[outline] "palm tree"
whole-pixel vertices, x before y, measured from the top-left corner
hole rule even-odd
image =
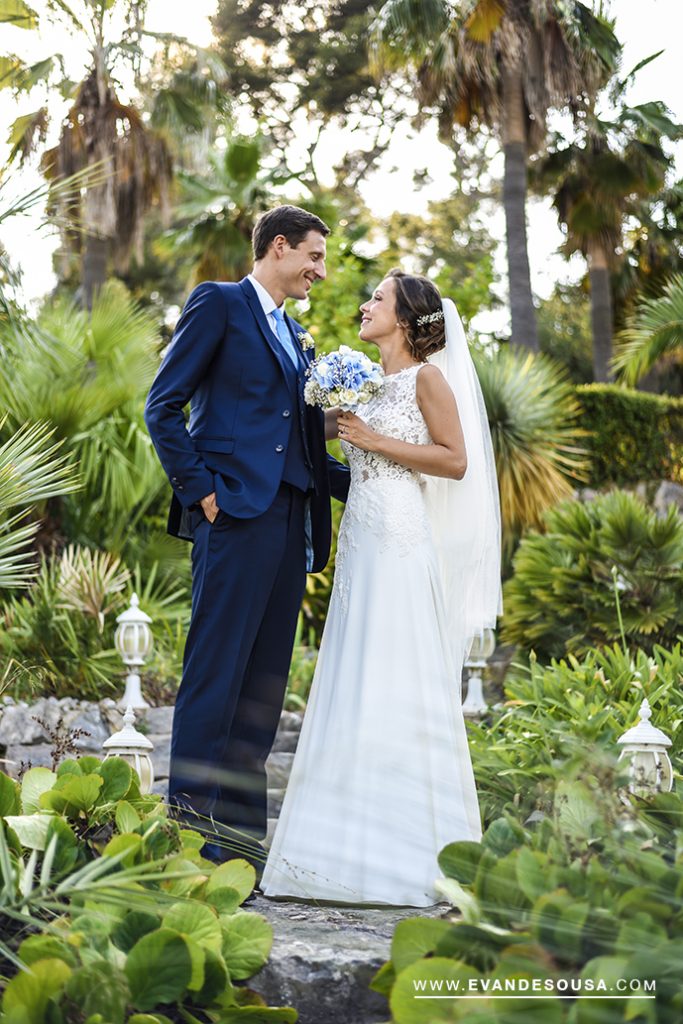
[[[614,117],[606,119],[596,114],[592,102],[577,120],[578,138],[568,146],[556,135],[553,148],[534,167],[534,178],[541,190],[554,189],[553,204],[566,234],[564,253],[582,252],[588,264],[591,295],[594,377],[597,382],[610,379],[613,329],[612,274],[619,260],[624,222],[628,215],[637,215],[643,198],[656,196],[663,188],[671,160],[663,150],[662,140],[682,137],[683,128],[672,121],[663,103],[657,101],[632,107],[623,103]],[[633,73],[612,92],[623,92]]]
[[[236,280],[245,275],[252,266],[251,237],[255,219],[260,212],[269,207],[272,184],[281,184],[287,179],[276,172],[265,172],[262,166],[262,140],[235,136],[223,153],[208,153],[208,174],[182,172],[178,173],[179,201],[175,213],[180,225],[157,241],[156,250],[163,255],[189,257],[193,266],[192,283],[208,280]]]
[[[643,299],[628,320],[625,328],[618,337],[612,369],[619,372],[625,384],[634,385],[652,369],[658,361],[666,357],[679,360],[683,359],[683,275],[678,274],[668,282],[661,297]]]
[[[52,18],[59,16],[82,41],[89,54],[90,67],[84,79],[76,86],[68,80],[63,59],[58,53],[30,66],[9,55],[0,56],[0,86],[16,93],[29,92],[35,87],[55,88],[74,100],[62,123],[58,144],[43,154],[42,170],[50,182],[90,167],[100,168],[99,179],[85,187],[82,196],[65,203],[57,197],[55,207],[70,220],[71,230],[64,233],[68,247],[80,253],[82,298],[90,308],[95,293],[106,280],[109,259],[113,258],[117,270],[124,270],[132,254],[140,255],[144,215],[155,202],[167,211],[172,169],[170,150],[163,136],[148,127],[136,106],[120,101],[114,85],[116,68],[123,62],[139,73],[142,58],[141,39],[146,35],[142,21],[145,5],[137,0],[111,0],[105,3],[94,3],[89,0],[59,0],[48,8]],[[48,128],[48,103],[16,119],[10,130],[11,149],[9,160],[23,162],[45,142]],[[0,4],[0,24],[9,22],[31,30],[37,26],[37,16],[20,0]],[[119,40],[109,39],[112,19],[123,16],[126,26]]]
[[[418,70],[418,98],[422,107],[438,109],[442,137],[450,142],[454,124],[476,133],[483,124],[495,130],[504,154],[503,203],[505,209],[512,342],[538,352],[537,327],[530,282],[526,227],[527,155],[545,141],[545,118],[550,108],[575,107],[580,97],[592,95],[613,69],[619,45],[608,22],[579,2],[566,3],[550,0],[542,4],[521,0],[427,0],[421,4],[410,0],[386,0],[374,24],[373,43],[377,68],[416,65]]]

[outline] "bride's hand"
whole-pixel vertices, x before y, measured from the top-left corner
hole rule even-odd
[[[372,429],[358,416],[350,412],[341,412],[337,418],[339,439],[347,442],[362,450],[371,451],[376,450],[378,440],[382,436]]]

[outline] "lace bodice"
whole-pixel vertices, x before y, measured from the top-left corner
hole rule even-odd
[[[351,474],[351,484],[338,538],[334,586],[343,609],[347,607],[351,583],[349,554],[362,540],[370,538],[379,551],[390,551],[401,556],[417,550],[431,538],[423,494],[423,478],[420,473],[376,453],[367,452],[343,441],[341,446],[349,462]],[[358,415],[373,429],[382,434],[415,444],[432,444],[427,426],[416,401],[416,382],[420,365],[415,365],[386,377],[378,395],[358,410]]]
[[[415,444],[430,444],[431,440],[428,429],[416,400],[416,383],[421,364],[417,364],[385,377],[383,386],[378,395],[365,405],[359,406],[357,413],[371,428],[379,433]],[[362,450],[342,440],[341,446],[350,466],[352,483],[372,479],[414,479],[419,482],[420,474],[379,454]]]

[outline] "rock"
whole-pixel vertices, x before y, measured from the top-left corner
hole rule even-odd
[[[299,732],[287,730],[279,730],[276,735],[272,749],[272,752],[276,752],[291,753],[295,752],[298,744]]]
[[[293,753],[275,752],[270,754],[266,762],[266,768],[269,788],[278,789],[286,786],[294,757]]]
[[[52,767],[52,747],[48,744],[17,744],[8,746],[6,752],[6,759],[2,767],[13,777],[17,777],[22,761],[26,766],[30,761],[31,767]]]
[[[283,710],[280,718],[279,729],[286,731],[299,732],[300,730],[303,717],[303,712],[298,712]]]
[[[170,734],[172,730],[174,707],[170,706],[150,708],[137,713],[138,721],[144,723],[147,727],[150,734]]]
[[[280,788],[269,788],[267,794],[267,800],[268,816],[276,819],[280,812],[285,792],[285,787]]]
[[[86,702],[82,702],[79,707],[64,715],[64,727],[71,732],[80,729],[89,734],[77,737],[74,742],[79,753],[85,753],[103,756],[102,745],[109,736],[110,731],[103,721],[99,705]]]
[[[0,745],[5,746],[20,744],[31,744],[47,738],[42,727],[38,725],[32,717],[32,709],[18,705],[4,707],[0,719]]]
[[[659,516],[664,516],[667,512],[670,504],[674,504],[678,509],[679,513],[683,514],[683,486],[671,481],[663,481],[657,490],[654,500],[654,506],[655,510]]]
[[[147,738],[153,743],[154,749],[150,755],[153,763],[155,779],[168,779],[169,773],[171,736],[167,734],[149,734]]]
[[[386,999],[369,989],[369,983],[376,972],[389,957],[392,935],[398,921],[412,917],[442,918],[451,909],[444,904],[431,908],[390,908],[382,909],[316,905],[294,900],[277,900],[259,896],[246,909],[265,915],[274,928],[274,943],[268,962],[249,984],[271,1005],[292,1005],[299,1011],[299,1024],[370,1024],[387,1021],[390,1015]]]

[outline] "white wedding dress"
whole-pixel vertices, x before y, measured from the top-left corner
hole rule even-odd
[[[335,578],[317,666],[288,785],[261,883],[264,894],[341,902],[426,906],[440,901],[433,884],[440,875],[437,854],[448,842],[481,838],[480,814],[461,707],[459,681],[465,644],[448,635],[435,551],[424,498],[423,476],[381,456],[341,442],[351,470],[350,490],[338,537]],[[376,431],[416,444],[432,443],[415,396],[418,365],[387,376],[381,392],[358,413]]]

